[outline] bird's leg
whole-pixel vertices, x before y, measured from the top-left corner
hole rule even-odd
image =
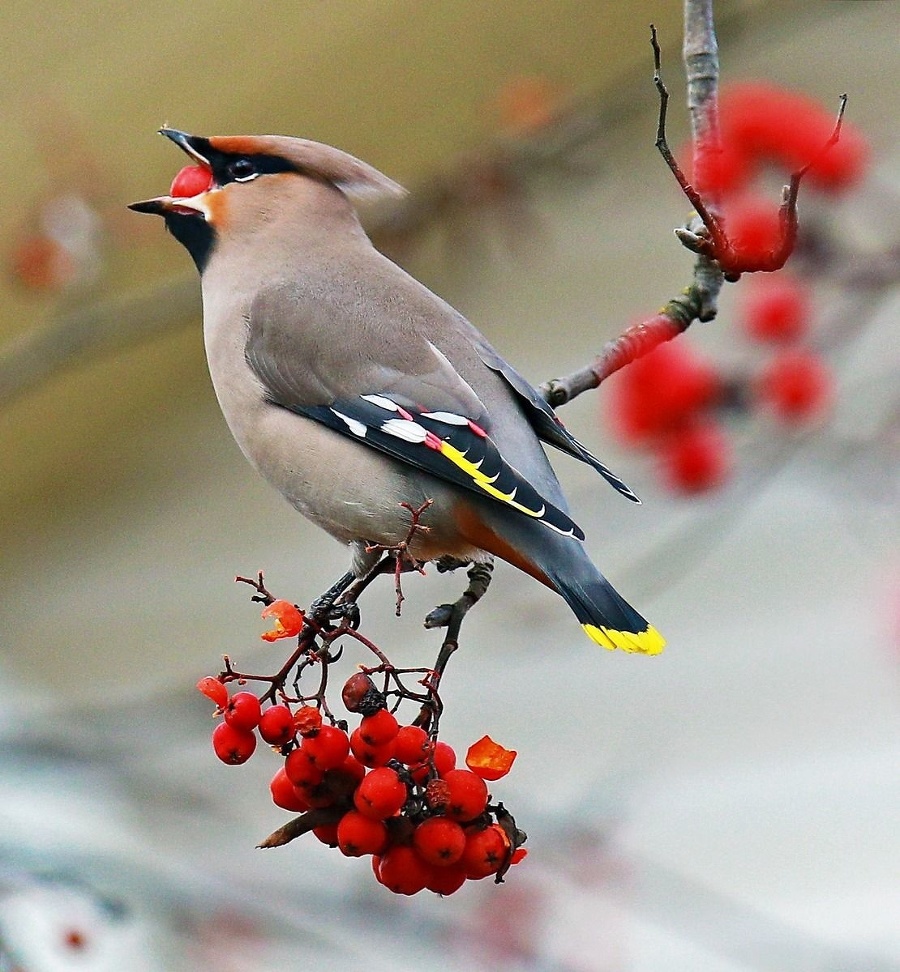
[[[462,567],[467,567],[472,563],[471,559],[463,559],[454,557],[449,555],[446,555],[439,558],[434,562],[438,573],[443,573],[452,572]]]
[[[317,618],[321,616],[324,620],[331,619],[333,615],[333,610],[337,601],[350,587],[356,579],[355,575],[352,571],[348,571],[336,582],[310,604],[309,610],[311,615]]]
[[[331,615],[336,618],[341,617],[347,618],[350,627],[355,629],[359,623],[359,609],[356,601],[362,593],[378,576],[393,571],[395,567],[395,560],[392,554],[387,554],[381,558],[362,576],[358,578],[352,571],[343,577],[341,581],[349,577],[350,581],[338,595],[331,607]]]

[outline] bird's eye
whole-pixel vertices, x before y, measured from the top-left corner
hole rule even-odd
[[[251,160],[247,158],[238,158],[229,164],[228,169],[229,175],[236,181],[248,181],[256,177],[260,173]]]

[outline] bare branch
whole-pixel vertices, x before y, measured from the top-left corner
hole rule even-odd
[[[542,384],[539,390],[551,406],[557,407],[596,387],[611,374],[686,330],[694,320],[709,321],[716,317],[718,296],[725,277],[713,256],[717,239],[723,244],[727,242],[712,201],[704,200],[690,184],[667,144],[666,123],[669,94],[661,74],[661,52],[655,27],[651,25],[651,43],[654,59],[654,82],[659,98],[656,146],[698,215],[690,226],[680,231],[679,239],[698,253],[691,283],[683,293],[672,299],[656,315],[628,329],[619,337],[607,344],[593,363],[563,378],[552,379]],[[701,152],[718,151],[718,50],[712,15],[712,0],[685,0],[685,28],[684,55],[696,170]]]

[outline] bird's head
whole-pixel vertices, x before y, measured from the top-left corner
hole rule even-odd
[[[193,162],[176,175],[168,194],[131,204],[129,208],[138,212],[162,215],[170,231],[188,250],[201,273],[221,235],[251,230],[254,224],[271,219],[273,214],[290,215],[290,200],[312,184],[328,184],[348,196],[398,196],[404,193],[402,187],[369,165],[342,151],[318,142],[278,135],[202,137],[165,127],[159,131],[189,155]]]

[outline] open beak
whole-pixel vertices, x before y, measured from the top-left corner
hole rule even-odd
[[[199,214],[205,218],[209,216],[209,211],[203,199],[205,192],[192,197],[176,197],[165,195],[133,203],[127,207],[136,212],[163,215],[173,212],[187,214]],[[203,151],[208,151],[208,140],[200,136],[193,136],[179,130],[163,127],[158,131],[177,145],[197,163],[209,168],[210,164]]]
[[[209,167],[210,163],[208,158],[202,152],[208,150],[208,140],[200,136],[193,136],[181,131],[162,126],[157,132],[171,140],[190,156],[193,160],[199,164]]]

